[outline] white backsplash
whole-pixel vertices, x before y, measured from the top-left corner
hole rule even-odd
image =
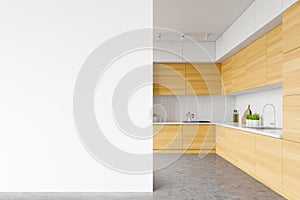
[[[186,120],[186,113],[190,112],[196,115],[195,116],[194,120],[208,120],[218,122],[225,122],[232,121],[232,113],[234,108],[235,102],[235,97],[231,96],[214,95],[210,96],[154,96],[153,104],[154,102],[153,112],[157,114],[161,121],[178,122]]]
[[[257,113],[261,115],[263,114],[263,109],[264,105],[268,104],[272,104],[275,106],[276,110],[276,126],[278,127],[282,127],[282,90],[280,87],[279,89],[275,89],[247,94],[239,95],[235,97],[235,108],[237,108],[239,113],[240,119],[247,108],[247,105],[250,104],[252,112]]]

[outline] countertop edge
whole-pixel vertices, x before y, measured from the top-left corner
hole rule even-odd
[[[230,128],[237,129],[235,130],[240,130],[257,134],[271,137],[279,139],[282,139],[282,130],[267,130],[268,132],[262,130],[243,127],[241,127],[236,125],[232,125],[224,123],[217,122],[205,123],[194,123],[176,122],[156,122],[152,124],[155,125],[174,125],[178,124],[193,125],[216,125],[225,127]],[[275,133],[272,133],[273,132]]]

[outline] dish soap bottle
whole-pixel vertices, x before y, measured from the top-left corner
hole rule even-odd
[[[233,122],[239,122],[239,115],[237,109],[234,109],[233,114]]]

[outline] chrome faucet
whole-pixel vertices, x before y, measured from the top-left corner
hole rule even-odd
[[[193,117],[194,119],[194,114],[192,114],[189,112],[185,115],[187,116],[187,120],[185,121],[192,121]]]
[[[276,127],[276,109],[274,105],[272,104],[266,104],[263,108],[263,125],[266,127]],[[268,123],[266,123],[266,117],[264,117],[268,114],[273,114],[273,121],[271,121]],[[265,111],[267,107],[273,108],[272,109],[272,111],[271,112],[267,112]]]

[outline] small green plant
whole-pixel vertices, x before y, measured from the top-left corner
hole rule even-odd
[[[256,113],[254,114],[251,115],[251,114],[246,115],[246,119],[251,120],[260,120],[260,115]]]
[[[260,120],[260,115],[256,113],[252,115],[252,120]]]
[[[251,114],[247,114],[249,115],[246,115],[246,119],[251,120],[252,119],[252,115]]]

